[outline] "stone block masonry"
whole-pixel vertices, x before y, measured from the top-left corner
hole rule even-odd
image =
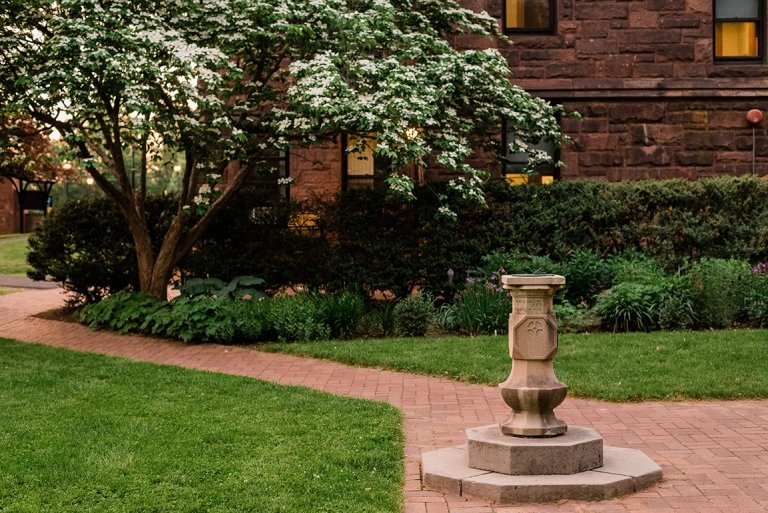
[[[562,155],[568,166],[562,172],[563,178],[603,178],[613,180],[651,178],[682,178],[691,179],[716,175],[738,175],[754,172],[759,175],[768,175],[768,129],[764,123],[754,128],[754,170],[752,169],[753,155],[753,128],[746,119],[746,112],[755,106],[756,102],[742,99],[723,101],[697,101],[682,98],[650,102],[646,100],[620,101],[566,102],[567,109],[582,113],[583,120],[563,120],[563,130],[573,138],[574,144],[562,150]]]

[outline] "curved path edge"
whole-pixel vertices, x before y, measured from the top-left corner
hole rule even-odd
[[[383,401],[401,409],[404,420],[406,468],[404,513],[611,513],[768,512],[768,401],[653,402],[620,404],[568,398],[556,413],[569,424],[595,428],[609,445],[639,449],[663,467],[664,481],[640,493],[600,502],[564,501],[553,504],[500,506],[422,489],[420,470],[421,453],[465,443],[464,429],[502,421],[509,410],[494,387],[471,385],[444,379],[342,365],[333,362],[262,352],[252,349],[212,344],[192,345],[156,338],[91,331],[80,325],[31,317],[37,313],[62,306],[63,296],[61,290],[29,290],[0,296],[0,337],[142,361],[238,375],[284,384],[305,386],[339,395]]]

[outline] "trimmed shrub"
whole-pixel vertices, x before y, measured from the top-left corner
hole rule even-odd
[[[499,182],[487,186],[488,209],[460,205],[458,222],[435,221],[440,185],[416,191],[419,200],[409,205],[387,200],[380,191],[351,191],[341,194],[336,202],[300,205],[269,201],[255,189],[243,190],[221,214],[179,267],[184,277],[216,276],[227,282],[242,274],[263,277],[270,288],[297,282],[327,291],[358,290],[365,294],[388,289],[403,298],[414,286],[448,303],[460,290],[465,273],[481,268],[495,273],[502,266],[506,272],[558,272],[570,277],[563,295],[573,303],[589,300],[590,294],[611,285],[602,282],[603,258],[631,250],[653,257],[664,271],[675,271],[686,262],[702,258],[736,258],[753,262],[768,259],[768,182],[753,177],[704,179],[694,182],[679,180],[618,182],[561,181],[548,186],[535,185],[511,187]],[[108,293],[136,286],[135,260],[124,222],[109,200],[103,199],[86,208],[83,201],[61,206],[42,225],[39,244],[32,236],[30,261],[35,278],[51,276],[88,303]],[[164,231],[169,216],[162,208],[149,216],[158,233]],[[308,211],[317,216],[311,229],[296,226]],[[489,256],[514,255],[518,260],[503,265]],[[547,261],[518,255],[549,255]]]
[[[267,287],[276,289],[281,286],[298,283],[314,287],[321,285],[326,281],[329,243],[324,236],[324,220],[320,219],[314,228],[306,229],[296,226],[294,221],[306,212],[315,212],[316,206],[278,201],[258,188],[248,187],[238,192],[214,220],[189,254],[178,264],[186,278],[206,278],[212,275],[228,283],[238,276],[257,276],[264,279]]]
[[[497,274],[523,274],[540,273],[559,274],[563,272],[561,265],[556,263],[547,256],[541,256],[525,254],[513,251],[503,251],[497,250],[481,257],[482,264],[475,272],[480,279],[486,280]]]
[[[429,328],[435,313],[435,309],[432,298],[425,294],[419,293],[419,294],[408,296],[398,301],[393,310],[395,330],[398,335],[406,337],[415,337],[424,336]]]
[[[752,267],[752,276],[750,280],[750,289],[746,298],[746,303],[745,307],[747,317],[750,323],[762,327],[768,326],[768,262],[761,262]]]
[[[195,278],[189,279],[177,287],[181,295],[187,297],[204,296],[214,298],[226,297],[231,299],[248,297],[249,298],[265,298],[266,294],[258,288],[264,285],[264,280],[260,278],[252,276],[237,276],[227,283],[217,278]]]
[[[234,340],[238,342],[247,342],[268,339],[273,332],[269,322],[271,300],[267,299],[254,299],[250,300],[233,300],[229,310],[234,319]]]
[[[373,337],[388,336],[395,333],[395,322],[394,309],[397,303],[397,300],[378,300],[369,302],[368,309],[361,317],[358,322],[357,331],[358,335],[366,337]]]

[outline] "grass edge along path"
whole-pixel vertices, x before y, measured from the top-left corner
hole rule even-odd
[[[570,396],[613,401],[768,398],[768,341],[768,330],[737,330],[682,332],[560,334],[558,353],[554,361],[556,376],[569,387]],[[271,343],[257,346],[258,350],[326,359],[348,364],[442,377],[473,383],[495,385],[505,380],[509,373],[511,362],[508,352],[506,336],[334,340],[302,343]]]
[[[4,412],[0,439],[0,503],[10,511],[89,511],[323,512],[327,511],[398,512],[403,502],[404,458],[401,412],[387,404],[335,396],[301,387],[278,385],[247,378],[151,364],[0,339],[0,411]]]

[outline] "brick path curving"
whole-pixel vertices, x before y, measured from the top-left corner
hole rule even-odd
[[[659,485],[640,493],[602,502],[565,501],[557,504],[498,506],[421,489],[419,466],[421,452],[463,443],[465,428],[504,420],[507,409],[495,388],[387,371],[351,367],[331,362],[258,352],[251,349],[212,345],[190,345],[153,338],[94,332],[76,324],[30,318],[34,313],[61,306],[62,296],[60,290],[29,290],[0,297],[0,336],[19,340],[158,363],[240,375],[286,384],[306,386],[340,395],[385,401],[403,410],[406,447],[405,513],[688,513],[739,513],[768,512],[768,401],[654,402],[619,404],[569,398],[556,411],[568,424],[592,426],[605,438],[606,444],[641,449],[663,467],[664,479]]]

